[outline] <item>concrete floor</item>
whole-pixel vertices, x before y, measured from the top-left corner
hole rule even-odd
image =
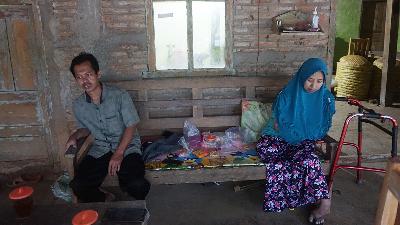
[[[234,183],[230,182],[222,183],[218,185],[213,183],[199,184],[164,185],[153,185],[146,202],[150,213],[149,225],[273,225],[304,225],[308,224],[306,220],[309,212],[307,208],[299,208],[293,211],[286,210],[280,213],[266,213],[262,211],[262,201],[264,189],[262,181],[253,188],[237,192],[233,190]],[[372,225],[375,215],[380,187],[383,177],[373,173],[365,173],[363,184],[356,184],[354,173],[342,171],[335,177],[332,210],[325,224],[332,225]],[[67,204],[61,200],[55,199],[52,195],[50,189],[53,179],[46,179],[33,186],[35,190],[34,203],[42,205]],[[3,186],[0,190],[0,225],[18,224],[11,217],[15,217],[11,202],[6,198],[11,189]],[[110,189],[115,193],[119,194],[118,189]],[[50,212],[42,216],[52,216]],[[241,184],[252,183],[248,181]],[[63,220],[72,218],[59,218]]]
[[[167,224],[175,224],[184,225],[188,224],[205,225],[262,225],[266,224],[271,225],[297,225],[308,224],[306,220],[308,213],[307,208],[302,208],[291,211],[287,210],[280,213],[266,213],[262,211],[262,201],[264,188],[262,184],[255,188],[238,192],[233,192],[233,183],[224,183],[218,186],[211,184],[206,185],[192,184],[188,185],[154,186],[150,194],[148,201],[148,206],[151,213],[150,225]],[[373,224],[382,176],[371,174],[365,174],[366,181],[361,185],[355,184],[353,175],[346,172],[340,172],[335,182],[333,201],[333,206],[331,214],[327,219],[326,224],[345,225],[364,225]]]
[[[262,211],[262,203],[264,187],[261,180],[259,185],[245,191],[234,192],[232,182],[222,183],[218,185],[213,183],[201,184],[153,185],[147,199],[147,205],[150,212],[150,225],[189,225],[254,225],[259,224],[274,225],[297,225],[308,224],[306,220],[308,213],[307,208],[302,208],[291,211],[287,210],[281,213],[266,213]],[[380,186],[383,179],[382,175],[368,172],[363,173],[364,182],[360,185],[354,182],[354,171],[340,171],[334,179],[334,190],[331,215],[327,219],[326,225],[364,225],[373,224],[377,205]],[[391,140],[385,133],[375,130],[369,125],[365,125],[364,153],[365,157],[389,155]],[[57,177],[57,174],[50,174],[45,176],[44,180],[34,185],[35,190],[34,201],[38,204],[66,204],[61,200],[54,198],[50,190],[50,186]],[[0,225],[9,225],[8,218],[14,216],[11,203],[7,198],[10,189],[0,179]],[[330,135],[335,138],[339,138],[345,117],[351,112],[355,112],[356,108],[339,102]],[[391,115],[400,120],[400,108],[382,108],[365,103],[366,105],[386,114]],[[355,122],[349,129],[348,142],[356,139]],[[379,167],[385,167],[385,159],[379,159],[367,164]],[[355,154],[347,149],[345,153],[349,155]],[[118,193],[118,189],[111,190]]]

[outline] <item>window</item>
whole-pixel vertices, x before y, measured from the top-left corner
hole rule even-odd
[[[226,13],[226,5],[225,1],[197,1],[193,0],[179,1],[166,1],[154,0],[148,4],[152,10],[151,18],[148,17],[149,35],[149,67],[150,71],[171,71],[175,72],[180,71],[190,72],[209,70],[225,70],[230,68],[230,51],[231,47],[227,45],[229,39],[230,27],[227,22],[230,13]]]

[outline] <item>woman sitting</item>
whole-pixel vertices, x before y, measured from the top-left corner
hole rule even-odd
[[[273,115],[262,132],[262,136],[257,144],[257,151],[261,159],[266,165],[266,182],[264,202],[264,211],[279,212],[286,208],[294,208],[315,203],[317,207],[311,213],[309,219],[312,224],[324,224],[324,218],[330,211],[330,193],[318,158],[314,153],[316,141],[324,137],[327,133],[331,125],[332,117],[335,112],[334,97],[325,86],[327,70],[326,64],[322,59],[312,58],[304,62],[295,75],[278,95],[273,106]]]

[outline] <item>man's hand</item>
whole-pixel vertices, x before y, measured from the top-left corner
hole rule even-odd
[[[122,136],[122,138],[116,150],[112,156],[109,163],[108,171],[111,176],[114,176],[120,169],[121,161],[122,163],[124,153],[133,136],[136,129],[135,125],[133,125],[126,128]]]
[[[86,128],[81,128],[77,130],[69,137],[69,138],[65,145],[65,153],[69,148],[70,146],[77,147],[77,140],[81,138],[86,137],[89,135],[90,135],[90,131]]]
[[[108,170],[109,174],[112,176],[116,175],[116,173],[120,170],[120,166],[123,159],[123,152],[116,150],[118,151],[115,151],[110,160]]]
[[[71,146],[72,146],[76,148],[77,146],[77,141],[75,137],[73,136],[75,135],[71,135],[65,145],[65,153],[70,147]]]

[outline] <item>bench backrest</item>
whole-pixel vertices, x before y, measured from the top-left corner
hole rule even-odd
[[[277,93],[287,82],[289,77],[225,77],[219,77],[201,78],[197,77],[187,78],[149,79],[134,81],[115,81],[107,83],[124,89],[128,91],[132,97],[141,119],[139,126],[139,131],[141,135],[159,135],[164,130],[181,130],[185,120],[190,120],[196,124],[201,130],[215,130],[240,125],[241,105],[241,99],[258,100],[264,102],[272,102]]]

